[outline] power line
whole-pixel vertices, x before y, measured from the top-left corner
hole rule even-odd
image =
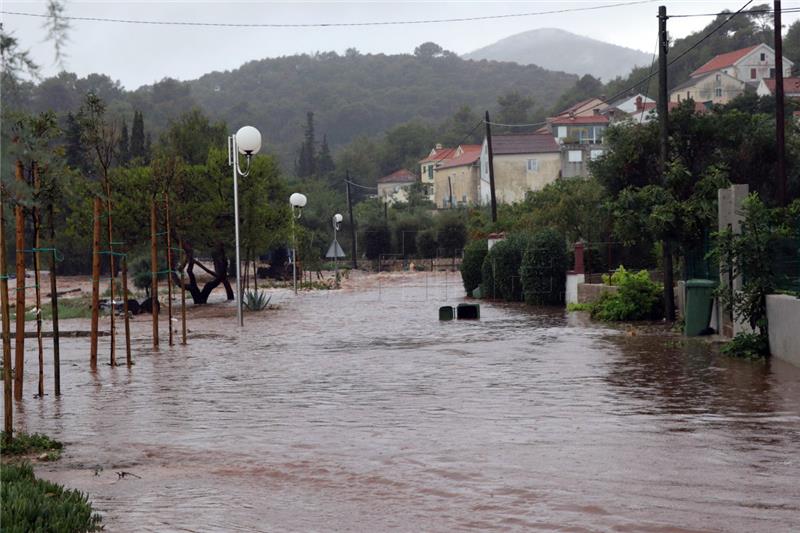
[[[348,183],[351,185],[362,188],[362,189],[373,190],[377,190],[377,187],[373,187],[362,185],[347,179],[342,180],[344,183]]]
[[[653,3],[657,0],[638,0],[634,1],[622,2],[584,7],[568,8],[544,11],[456,18],[391,21],[350,22],[334,23],[236,23],[180,21],[165,21],[95,17],[69,16],[62,16],[62,20],[71,21],[120,23],[144,25],[185,26],[246,28],[296,28],[325,27],[349,27],[372,26],[433,24],[493,20],[588,11],[593,11],[611,8]],[[49,18],[47,14],[2,10],[1,14],[30,17]]]
[[[485,121],[481,119],[460,141],[456,144],[454,148],[443,151],[447,154],[438,159],[433,162],[434,166],[437,165],[444,160],[448,158],[447,155],[454,153],[461,144],[471,136],[478,127],[483,125]]]
[[[678,14],[668,15],[668,18],[682,18],[705,17],[728,15],[732,13],[729,11],[722,11],[724,12],[710,13],[684,14]],[[747,14],[773,14],[774,10],[769,9],[765,10],[753,10],[747,11]],[[800,7],[781,9],[781,13],[791,13],[800,12]]]

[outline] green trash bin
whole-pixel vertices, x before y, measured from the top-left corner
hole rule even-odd
[[[698,336],[709,327],[711,317],[714,298],[714,291],[716,287],[716,282],[712,280],[702,279],[692,279],[686,281],[686,301],[684,334],[687,336]]]
[[[451,306],[441,306],[439,309],[439,321],[449,321],[454,320],[455,316],[455,309]]]

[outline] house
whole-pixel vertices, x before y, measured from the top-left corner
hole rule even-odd
[[[656,104],[655,100],[640,93],[633,96],[629,96],[621,98],[608,105],[630,115],[636,112],[641,112],[643,104]]]
[[[628,116],[628,120],[639,123],[645,123],[658,118],[656,102],[637,102],[637,110]],[[698,101],[694,101],[694,109],[695,113],[704,113],[708,110],[708,106],[704,103]],[[672,111],[682,103],[670,101],[668,104],[668,111]]]
[[[793,77],[783,79],[784,94],[785,98],[800,99],[800,78]],[[762,79],[759,84],[756,93],[759,96],[770,96],[775,95],[776,81],[773,77],[772,79]]]
[[[731,75],[721,71],[707,73],[691,78],[685,82],[673,88],[670,93],[670,101],[678,103],[684,100],[692,99],[696,102],[710,102],[714,104],[724,104],[743,94],[747,88],[747,84]]]
[[[387,203],[404,202],[408,201],[408,189],[420,179],[407,169],[400,169],[392,173],[377,180],[377,184],[378,196]]]
[[[427,192],[430,200],[434,201],[434,170],[441,162],[454,156],[457,148],[448,148],[444,147],[440,144],[436,144],[427,157],[419,161],[420,169],[420,180]]]
[[[528,191],[541,190],[546,185],[558,179],[561,168],[561,147],[550,133],[526,133],[524,134],[501,134],[492,136],[492,145],[496,199],[498,203],[513,203],[523,201]],[[484,139],[480,156],[480,201],[485,204],[490,202],[490,188],[488,146],[487,140]]]
[[[559,112],[554,118],[573,116],[581,117],[586,116],[592,116],[602,112],[609,106],[602,98],[593,97],[577,103]]]
[[[459,145],[451,158],[442,160],[434,169],[434,201],[437,207],[446,208],[476,204],[480,202],[480,166],[481,145]]]
[[[766,44],[758,44],[716,56],[691,73],[688,81],[672,89],[669,100],[676,102],[691,98],[699,102],[711,102],[715,104],[723,104],[742,94],[749,89],[755,90],[763,78],[775,78],[775,51]],[[794,63],[783,57],[784,76],[789,77]]]
[[[599,144],[602,143],[602,139],[610,121],[608,116],[600,112],[599,108],[595,108],[593,114],[575,115],[559,115],[548,119],[552,135],[559,143]]]

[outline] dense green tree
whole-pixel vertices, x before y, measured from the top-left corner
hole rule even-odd
[[[121,165],[127,165],[130,160],[130,143],[127,123],[123,120],[120,132],[118,147],[117,151],[118,153],[118,160]]]
[[[492,117],[493,121],[503,124],[530,124],[535,122],[539,117],[534,112],[534,108],[535,102],[531,96],[521,94],[516,90],[505,93],[497,98],[498,107],[497,114]],[[520,132],[526,130],[518,128],[514,128],[510,131]],[[496,127],[497,131],[503,131],[503,127]]]
[[[143,115],[141,111],[135,111],[133,121],[130,142],[130,159],[144,159],[146,154],[145,147],[145,137]]]
[[[558,101],[552,110],[554,114],[579,102],[586,99],[601,96],[604,92],[604,85],[600,80],[588,74],[586,74],[577,81],[574,87],[562,94]]]
[[[171,121],[168,130],[162,135],[160,143],[168,152],[181,158],[189,165],[204,164],[211,148],[224,146],[227,134],[227,129],[224,123],[212,123],[206,115],[197,107]]]
[[[428,41],[416,47],[414,51],[414,55],[419,58],[425,59],[429,59],[439,57],[443,54],[444,50],[441,46],[433,42]]]
[[[316,174],[317,167],[316,146],[314,122],[314,112],[308,111],[306,117],[306,124],[304,132],[304,140],[299,150],[295,172],[298,177],[310,177]]]
[[[797,70],[797,65],[800,65],[800,21],[796,21],[791,24],[783,40],[783,51],[785,56],[795,64],[794,70]]]
[[[320,177],[326,176],[327,175],[335,170],[335,165],[330,150],[327,139],[327,135],[323,135],[323,139],[318,157],[317,166],[317,171]]]
[[[64,130],[64,142],[65,158],[67,166],[76,170],[85,175],[89,173],[89,164],[87,160],[86,153],[81,140],[82,136],[80,124],[76,117],[70,112],[65,119],[66,124]]]

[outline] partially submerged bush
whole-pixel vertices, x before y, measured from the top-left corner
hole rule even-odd
[[[729,356],[747,359],[759,359],[769,357],[770,353],[768,338],[762,334],[756,333],[739,333],[721,348],[722,353]]]
[[[522,301],[523,297],[522,285],[520,277],[520,268],[524,251],[530,247],[531,239],[528,234],[514,234],[502,241],[496,243],[488,253],[485,260],[491,264],[483,269],[484,273],[492,272],[489,279],[483,277],[483,283],[486,287],[492,282],[493,291],[481,291],[486,294],[494,292],[493,297],[501,298],[507,301]]]
[[[598,301],[593,304],[592,317],[603,320],[618,321],[657,319],[662,317],[662,289],[661,285],[652,281],[647,271],[643,269],[637,273],[629,272],[621,265],[611,276],[603,275],[604,282],[619,287],[616,293],[603,293]]]
[[[428,259],[436,257],[438,245],[436,239],[436,232],[432,229],[428,229],[422,231],[417,234],[416,243],[418,254],[423,258]]]
[[[567,262],[567,254],[565,240],[559,233],[551,229],[544,229],[534,234],[532,238],[526,243],[528,246],[523,255],[519,271],[525,300],[530,305],[549,305],[560,304],[564,303]]]
[[[17,432],[15,436],[8,442],[4,431],[0,432],[0,454],[5,455],[21,455],[61,450],[63,446],[61,442],[55,440],[43,434],[36,433],[30,434],[23,432]]]
[[[100,530],[101,517],[92,511],[92,507],[85,495],[76,490],[66,489],[62,486],[45,480],[36,479],[29,463],[18,464],[4,464],[0,470],[0,480],[2,496],[2,507],[0,507],[0,522],[4,531],[11,533],[25,533],[34,531],[77,532],[96,531]]]
[[[484,260],[488,252],[486,240],[478,240],[470,242],[465,248],[460,269],[465,290],[468,296],[472,296],[472,292],[480,286],[482,279],[482,268]]]

